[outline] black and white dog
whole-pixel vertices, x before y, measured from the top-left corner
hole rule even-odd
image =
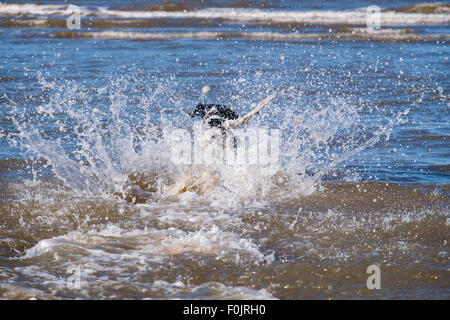
[[[227,106],[216,104],[198,104],[190,116],[194,118],[198,117],[202,119],[202,149],[212,144],[215,143],[222,147],[229,146],[236,148],[237,140],[233,135],[230,129],[236,128],[246,123],[256,114],[271,101],[274,95],[270,95],[258,104],[255,109],[241,118],[236,112]],[[188,191],[200,194],[210,193],[219,182],[220,178],[216,171],[212,170],[208,170],[203,167],[199,169],[183,167],[181,176],[176,182],[169,186],[164,191],[165,195],[177,195]]]
[[[272,100],[275,94],[272,94],[259,103],[254,110],[242,117],[241,117],[231,108],[223,105],[215,104],[198,104],[194,110],[190,115],[192,117],[198,117],[202,119],[203,147],[213,142],[218,142],[224,145],[229,144],[236,148],[237,141],[235,137],[231,134],[229,129],[236,128],[246,123]]]

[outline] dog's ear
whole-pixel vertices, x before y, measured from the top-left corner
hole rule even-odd
[[[225,119],[229,120],[233,120],[239,118],[239,116],[235,111],[228,107],[223,105],[213,104],[207,104],[199,103],[194,110],[190,115],[192,117],[199,117],[204,118],[208,110],[209,110],[213,107],[217,109],[219,116]]]
[[[225,119],[229,120],[233,120],[239,118],[239,115],[233,110],[229,107],[222,105],[217,105],[218,108],[220,113],[220,116]]]
[[[228,119],[233,120],[239,118],[239,115],[233,110],[228,108],[226,112],[226,119]]]
[[[206,113],[205,109],[205,105],[201,103],[199,103],[194,110],[190,115],[192,117],[194,117],[198,116],[202,118],[204,117]]]

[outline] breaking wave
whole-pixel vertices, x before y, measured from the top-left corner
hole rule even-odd
[[[331,11],[284,11],[267,9],[237,8],[212,8],[189,10],[168,10],[162,7],[163,10],[121,10],[102,7],[81,7],[81,16],[93,16],[101,18],[146,19],[185,19],[218,20],[237,22],[241,23],[250,22],[266,23],[307,24],[346,25],[365,25],[367,21],[367,15],[365,10]],[[390,26],[405,25],[417,25],[448,24],[450,20],[448,13],[448,5],[423,5],[403,8],[399,10],[384,10],[380,16],[382,25]],[[0,15],[5,16],[65,16],[71,14],[68,5],[17,4],[0,3]]]
[[[347,39],[368,40],[391,41],[414,41],[430,39],[450,39],[450,35],[443,34],[431,35],[432,34],[422,35],[418,34],[411,30],[405,29],[385,29],[374,31],[370,31],[364,28],[354,28],[349,30],[337,33],[325,33],[321,34],[301,33],[286,33],[264,32],[241,33],[207,32],[159,33],[128,32],[124,31],[82,32],[65,31],[54,33],[52,36],[56,38],[77,39],[81,38],[106,39],[121,39],[144,40],[158,40],[181,39],[226,39],[239,38],[259,40],[290,40],[313,39]]]

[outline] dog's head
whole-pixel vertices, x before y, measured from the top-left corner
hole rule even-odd
[[[235,111],[228,107],[223,105],[213,104],[205,104],[200,103],[196,107],[194,111],[189,115],[192,117],[198,117],[202,118],[205,123],[212,127],[221,127],[225,120],[233,120],[239,118],[239,115]]]

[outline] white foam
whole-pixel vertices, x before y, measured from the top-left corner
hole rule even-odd
[[[273,256],[261,253],[258,247],[252,240],[243,238],[232,232],[221,231],[216,225],[207,230],[190,231],[184,231],[173,227],[161,230],[154,229],[125,231],[114,225],[110,225],[100,231],[90,231],[86,233],[79,231],[71,232],[65,235],[39,241],[36,245],[26,251],[24,258],[31,258],[40,256],[46,253],[51,253],[55,256],[59,253],[87,256],[99,256],[103,259],[110,257],[113,261],[135,259],[143,255],[164,255],[168,256],[186,253],[197,254],[214,254],[219,259],[227,259],[231,254],[235,262],[245,261],[249,256],[255,264],[273,261]],[[123,243],[129,243],[127,250],[116,249],[113,253],[108,249],[111,243],[114,244],[118,238]]]
[[[277,23],[318,24],[366,25],[367,17],[365,10],[331,11],[296,11],[255,9],[213,8],[189,11],[136,11],[114,10],[103,7],[81,7],[81,14],[84,16],[92,15],[101,17],[124,18],[168,19],[167,18],[184,19],[223,20],[239,22]],[[440,24],[450,23],[450,16],[446,13],[410,13],[391,11],[383,11],[380,17],[382,26],[405,25]],[[71,15],[67,5],[14,4],[4,3],[0,3],[0,15],[6,16],[15,15]]]
[[[146,40],[194,39],[219,39],[238,38],[260,40],[280,40],[325,39],[366,39],[390,41],[422,40],[427,39],[450,39],[450,35],[446,34],[418,34],[408,29],[397,29],[387,28],[374,31],[370,31],[365,28],[352,28],[352,29],[336,33],[289,33],[267,32],[211,32],[207,31],[195,32],[158,33],[154,32],[149,33],[143,32],[112,31],[90,32],[79,32],[63,33],[59,32],[52,35],[55,37],[107,39],[123,39]]]
[[[131,18],[172,18],[218,20],[225,20],[243,22],[276,23],[319,24],[344,24],[342,25],[354,24],[365,25],[367,21],[367,15],[365,11],[270,11],[259,9],[211,9],[184,12],[168,11],[145,12],[139,11],[135,12],[131,11],[102,10],[101,13],[112,17]],[[403,13],[391,11],[387,11],[380,15],[381,21],[381,25],[404,25],[433,24],[450,23],[450,16],[446,14]]]
[[[61,15],[70,14],[66,11],[69,5],[54,5],[32,4],[24,4],[4,3],[0,3],[0,15],[24,15],[28,14],[35,15]]]
[[[175,299],[180,298],[182,292],[182,299],[227,299],[258,300],[273,300],[278,299],[265,289],[256,290],[241,286],[233,287],[235,286],[228,286],[219,282],[209,282],[196,286],[189,286],[180,281],[170,283],[166,281],[158,280],[153,283],[152,288],[160,288],[169,294],[168,299]]]

